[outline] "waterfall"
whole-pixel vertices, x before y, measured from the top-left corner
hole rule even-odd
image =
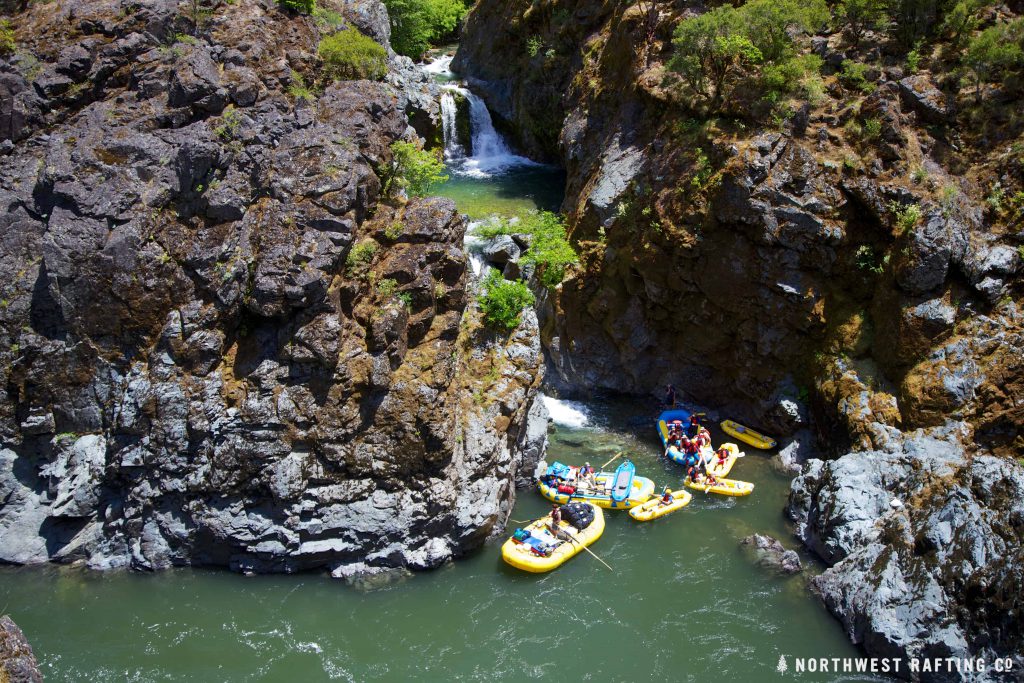
[[[489,111],[484,101],[467,88],[452,84],[443,85],[441,101],[442,124],[446,159],[452,172],[475,177],[488,177],[495,174],[500,174],[514,167],[539,166],[536,162],[513,153],[504,139],[495,128]],[[457,97],[465,98],[469,106],[472,153],[467,158],[465,150],[458,140],[458,114]]]
[[[457,106],[454,91],[450,89],[445,89],[441,96],[440,104],[441,108],[445,161],[462,160],[465,156],[465,151],[458,138],[457,125]]]

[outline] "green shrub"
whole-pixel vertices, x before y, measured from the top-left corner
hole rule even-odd
[[[577,263],[578,258],[567,238],[564,223],[561,216],[547,211],[541,211],[527,215],[521,222],[523,231],[531,236],[530,245],[521,261],[525,264],[532,264],[536,266],[539,280],[545,287],[554,287],[561,283],[567,266]]]
[[[391,147],[393,154],[393,174],[388,183],[388,189],[392,183],[405,188],[410,197],[425,197],[432,186],[447,181],[448,177],[444,172],[444,166],[441,156],[440,150],[430,151],[423,149],[419,142],[397,141]]]
[[[848,59],[842,62],[841,66],[840,79],[847,87],[859,90],[867,95],[872,92],[877,88],[875,84],[867,80],[868,65]]]
[[[396,280],[390,278],[386,278],[378,281],[376,288],[379,295],[384,298],[390,298],[395,294],[398,284]]]
[[[537,55],[542,45],[542,39],[538,36],[532,36],[527,41],[527,55],[532,58]]]
[[[916,47],[908,53],[906,63],[908,73],[914,74],[919,69],[921,56],[918,47]]]
[[[519,325],[521,313],[524,308],[534,303],[534,297],[525,282],[519,281],[512,282],[504,279],[497,270],[492,269],[482,284],[483,291],[477,297],[484,320],[488,325],[503,331],[511,331]]]
[[[416,59],[422,56],[431,45],[449,36],[460,23],[466,12],[466,6],[463,0],[384,0],[391,21],[391,45],[396,52]]]
[[[328,78],[335,80],[357,80],[361,79],[380,80],[387,74],[387,54],[385,48],[353,27],[349,28],[326,37],[319,43],[318,52],[324,63],[324,71]]]
[[[902,234],[914,228],[920,221],[922,217],[922,213],[920,207],[915,204],[902,205],[896,201],[890,202],[890,209],[894,218],[894,226],[897,233]]]
[[[371,240],[360,243],[352,247],[346,258],[346,265],[350,276],[358,276],[364,274],[369,265],[372,261],[377,250],[377,244]]]
[[[837,23],[846,30],[855,45],[859,45],[860,40],[866,31],[875,29],[882,25],[888,19],[886,11],[887,4],[886,0],[845,0],[836,7],[836,15]]]
[[[0,20],[0,55],[10,55],[16,50],[16,44],[14,32],[11,22],[6,19]]]
[[[973,74],[976,86],[976,94],[980,98],[982,83],[997,80],[1009,72],[1019,70],[1024,66],[1024,41],[1021,36],[1024,32],[1024,18],[1019,18],[1012,21],[998,23],[986,29],[969,41],[963,59],[964,63]]]
[[[828,19],[828,10],[823,0],[752,0],[736,8],[724,5],[681,21],[675,29],[673,40],[675,53],[668,66],[670,70],[678,74],[689,94],[701,98],[714,112],[724,102],[729,101],[742,83],[749,79],[762,86],[766,70],[770,81],[769,89],[795,82],[801,70],[800,65],[787,65],[796,55],[794,35],[819,29]]]
[[[290,73],[290,83],[287,89],[288,94],[296,101],[310,101],[314,99],[314,93],[307,87],[301,74],[293,70]]]
[[[278,4],[285,9],[296,12],[307,14],[313,13],[316,8],[316,0],[278,0]]]
[[[865,120],[862,127],[863,135],[866,139],[873,140],[879,138],[881,134],[882,124],[881,119],[874,117]]]
[[[395,221],[385,227],[383,232],[386,239],[393,242],[397,240],[404,232],[405,228],[404,224],[400,221]]]

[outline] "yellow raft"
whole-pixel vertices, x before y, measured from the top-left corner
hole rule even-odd
[[[616,501],[611,498],[609,488],[614,478],[614,473],[601,473],[594,476],[598,489],[580,488],[571,496],[573,501],[580,501],[590,503],[599,507],[609,509],[629,509],[647,501],[654,492],[654,482],[649,478],[638,476],[633,477],[630,494],[624,501]],[[541,494],[550,501],[562,504],[569,503],[570,495],[566,493],[559,493],[556,488],[539,481],[539,489]]]
[[[777,442],[773,439],[754,430],[737,423],[731,420],[725,420],[720,425],[723,431],[732,436],[756,448],[767,450],[777,447]]]
[[[692,499],[692,494],[684,490],[671,491],[674,500],[671,504],[662,505],[660,496],[651,499],[639,506],[629,510],[629,515],[635,520],[641,522],[650,521],[672,513],[684,507],[690,503]]]
[[[550,515],[533,522],[525,528],[535,538],[549,544],[557,544],[549,556],[536,555],[532,552],[530,544],[517,542],[511,537],[502,545],[502,556],[505,562],[516,568],[533,573],[541,573],[553,570],[581,552],[585,546],[589,546],[601,536],[605,527],[603,512],[591,503],[594,515],[593,522],[584,530],[577,529],[564,520],[560,522],[560,529],[570,533],[573,540],[559,540],[554,537],[549,528],[551,521]]]
[[[696,482],[691,482],[688,477],[685,482],[686,487],[704,492],[736,497],[749,495],[753,491],[754,487],[753,483],[729,479],[719,479],[715,485],[708,486],[700,481]]]
[[[725,443],[720,446],[719,450],[724,448],[730,452],[724,463],[720,465],[717,451],[712,454],[710,460],[707,460],[707,471],[717,478],[723,478],[727,476],[735,464],[740,454],[738,446],[732,443]]]

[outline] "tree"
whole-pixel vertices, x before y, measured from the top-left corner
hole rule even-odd
[[[886,0],[844,0],[836,9],[837,18],[841,26],[845,28],[854,45],[859,45],[861,39],[866,31],[875,29],[881,26],[887,21],[888,17],[886,10]]]
[[[278,4],[284,8],[296,12],[307,14],[312,14],[316,7],[316,0],[278,0]]]
[[[1021,35],[1024,31],[1024,17],[1007,22],[1000,22],[984,30],[969,42],[963,58],[964,64],[973,72],[976,88],[976,98],[980,101],[982,83],[996,80],[1008,72],[1024,67],[1024,40]]]
[[[383,0],[389,12],[392,32],[391,41],[393,49],[399,53],[414,58],[420,58],[434,42],[451,33],[459,24],[467,11],[463,0]]]
[[[415,197],[426,196],[432,186],[447,181],[448,177],[444,172],[444,166],[439,150],[435,153],[423,149],[419,142],[413,142],[397,141],[391,147],[393,154],[393,174],[388,186],[393,182],[406,189],[409,195]]]

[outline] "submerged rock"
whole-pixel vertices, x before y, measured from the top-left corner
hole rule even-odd
[[[756,563],[760,566],[778,571],[784,574],[790,574],[799,573],[803,568],[801,560],[795,551],[786,549],[778,540],[770,536],[759,534],[754,534],[743,539],[740,544],[748,549],[753,556]]]

